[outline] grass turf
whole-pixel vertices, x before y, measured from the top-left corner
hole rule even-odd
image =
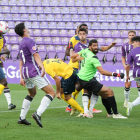
[[[12,99],[12,103],[17,105],[16,109],[8,112],[7,106],[7,102],[3,93],[0,97],[0,140],[53,140],[51,139],[58,140],[87,140],[91,139],[98,140],[111,140],[109,139],[118,140],[122,140],[122,139],[126,140],[139,139],[140,133],[139,134],[140,128],[140,117],[139,106],[136,106],[132,111],[130,116],[125,120],[109,118],[106,117],[107,114],[101,102],[100,97],[95,107],[97,109],[102,109],[103,112],[99,114],[94,114],[94,117],[92,119],[82,118],[77,118],[73,116],[77,115],[71,116],[64,111],[67,105],[64,101],[58,100],[56,97],[42,116],[42,120],[43,128],[39,128],[31,116],[36,110],[38,107],[42,98],[45,94],[39,89],[36,96],[32,102],[30,109],[26,117],[26,119],[32,123],[31,126],[21,125],[17,124],[18,119],[20,114],[20,110],[22,105],[23,100],[28,93],[26,89],[19,85],[13,84],[8,84],[11,91]],[[123,88],[115,87],[111,89],[115,90],[114,91],[118,107],[118,109],[121,114],[126,116],[126,109],[123,108],[124,97],[123,92]],[[138,92],[136,88],[131,88],[130,101],[132,101],[138,97]],[[77,100],[82,106],[81,95],[80,93]]]

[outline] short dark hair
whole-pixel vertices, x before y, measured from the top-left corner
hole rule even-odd
[[[89,41],[89,46],[92,46],[92,43],[97,43],[99,42],[95,39],[93,39]]]
[[[20,24],[16,25],[15,30],[16,34],[17,34],[22,37],[24,34],[23,28],[24,30],[25,28],[25,27],[24,23],[18,23]]]
[[[136,41],[136,42],[140,42],[140,36],[136,36],[132,38],[131,41],[131,42]]]
[[[84,31],[87,35],[87,30],[84,28],[80,28],[78,31],[78,35],[80,31]]]
[[[83,27],[83,26],[87,26],[88,28],[87,24],[81,24],[79,27],[79,29]]]

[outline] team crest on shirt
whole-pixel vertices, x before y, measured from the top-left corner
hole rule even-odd
[[[32,49],[35,50],[38,48],[35,46],[33,46]]]

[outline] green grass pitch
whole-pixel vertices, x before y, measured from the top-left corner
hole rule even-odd
[[[75,115],[71,116],[64,111],[67,105],[63,100],[58,100],[56,97],[42,116],[42,120],[43,128],[39,128],[31,116],[35,112],[39,105],[42,98],[45,94],[39,89],[36,96],[32,102],[30,109],[26,117],[26,119],[32,123],[31,126],[21,125],[17,123],[19,117],[22,104],[23,100],[28,93],[26,89],[20,85],[12,84],[8,84],[11,91],[12,98],[12,102],[18,106],[15,110],[9,111],[7,108],[7,102],[3,93],[0,97],[0,140],[112,140],[126,140],[139,139],[140,135],[140,106],[136,106],[132,111],[130,116],[125,120],[109,118],[106,117],[107,114],[104,107],[101,102],[100,97],[95,107],[97,109],[101,109],[103,112],[99,114],[94,114],[94,117],[90,119],[86,118],[76,118]],[[121,114],[126,116],[126,110],[123,106],[124,97],[123,92],[124,88],[115,87],[117,88],[112,88],[114,91],[118,107],[118,109]],[[131,88],[130,101],[132,101],[138,97],[138,92],[136,88]],[[81,95],[80,93],[77,100],[82,106]]]

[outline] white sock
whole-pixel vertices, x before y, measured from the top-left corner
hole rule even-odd
[[[125,86],[124,93],[125,101],[128,102],[129,100],[130,88],[126,88]]]
[[[98,100],[98,98],[99,96],[92,94],[91,98],[90,99],[90,105],[89,110],[92,111],[94,107]]]
[[[84,109],[84,113],[88,112],[88,106],[89,98],[87,93],[84,93],[82,97],[82,101]]]
[[[8,88],[4,88],[4,94],[6,98],[8,105],[8,107],[11,103],[11,98],[10,89]]]
[[[140,96],[140,87],[136,87],[138,88],[138,96]]]
[[[30,107],[31,101],[34,99],[28,95],[27,95],[23,101],[22,107],[21,111],[20,116],[22,120],[25,119],[25,118]]]
[[[137,99],[132,102],[132,107],[136,106],[140,104],[140,97],[137,98]]]
[[[37,108],[37,113],[40,117],[42,113],[46,110],[53,99],[54,98],[50,95],[48,94],[46,95],[42,98],[41,103],[38,109]]]

